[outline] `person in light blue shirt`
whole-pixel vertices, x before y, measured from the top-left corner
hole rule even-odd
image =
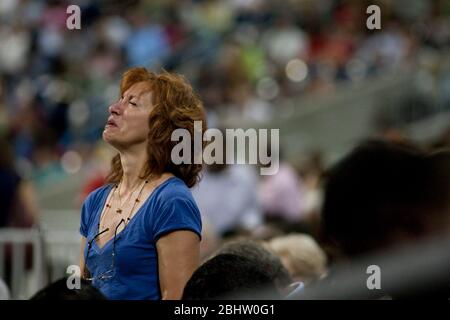
[[[184,129],[193,133],[194,120],[202,121],[202,127],[206,129],[205,115],[202,104],[193,90],[183,77],[165,72],[157,74],[148,71],[144,68],[133,68],[124,73],[120,86],[121,99],[109,107],[110,116],[103,132],[103,139],[117,150],[118,154],[112,159],[111,168],[106,184],[90,193],[83,203],[81,213],[80,232],[82,236],[80,263],[82,277],[89,281],[109,299],[155,300],[162,299],[180,299],[186,283],[199,264],[199,250],[202,226],[201,215],[189,189],[198,182],[202,164],[194,164],[193,153],[189,163],[175,164],[172,160],[172,151],[178,142],[170,139],[175,129]]]

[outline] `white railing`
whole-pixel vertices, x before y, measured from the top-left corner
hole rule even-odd
[[[45,255],[42,234],[39,229],[11,229],[0,229],[0,276],[3,280],[7,275],[10,283],[11,298],[16,299],[25,299],[25,291],[35,291],[44,286],[46,282],[45,275]],[[32,274],[33,274],[31,286],[25,289],[27,285],[28,273],[26,269],[26,258],[27,255],[26,248],[31,245],[32,255]],[[6,275],[6,269],[10,269],[10,274]]]
[[[12,299],[27,299],[51,282],[66,275],[65,273],[68,265],[74,264],[78,264],[80,238],[76,231],[59,230],[55,231],[48,231],[36,228],[30,229],[23,229],[5,228],[0,230],[0,278],[5,279],[8,275],[9,280],[11,296]],[[26,265],[27,253],[29,247],[31,250],[31,266],[31,270],[27,270]],[[5,274],[8,268],[10,270],[9,275]]]

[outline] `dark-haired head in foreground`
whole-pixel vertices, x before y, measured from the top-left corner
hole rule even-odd
[[[255,241],[247,239],[231,241],[222,246],[216,253],[216,255],[221,254],[235,254],[255,261],[260,267],[266,271],[276,286],[280,293],[284,293],[287,287],[292,283],[292,279],[288,271],[284,266],[280,258],[268,250],[261,244]]]
[[[253,260],[236,254],[220,254],[207,261],[195,271],[185,287],[182,300],[204,300],[227,299],[243,299],[282,298],[278,293],[271,274],[267,272],[264,268]],[[268,292],[271,296],[267,297]]]
[[[323,230],[326,237],[336,244],[345,256],[354,256],[385,249],[393,245],[404,244],[422,237],[439,234],[449,230],[450,164],[448,153],[430,155],[413,146],[382,141],[369,141],[360,145],[335,166],[329,173],[325,187],[325,195],[322,213]]]
[[[450,226],[450,154],[445,151],[431,154],[414,146],[383,141],[368,141],[358,146],[329,172],[325,186],[325,196],[322,211],[322,219],[324,236],[339,253],[351,262],[358,263],[358,259],[364,255],[386,252],[405,246],[413,246],[429,238],[438,239],[449,234]],[[440,286],[419,288],[412,291],[384,292],[390,297],[401,298],[416,298],[443,297],[448,300],[450,292],[450,283],[443,278]],[[382,278],[382,291],[398,281],[409,281],[404,279],[390,279]],[[389,274],[388,265],[373,261],[385,273]],[[406,276],[408,275],[408,264],[396,265],[403,268]],[[421,253],[417,251],[417,260],[422,259]],[[411,279],[410,281],[419,282],[423,279]],[[366,265],[361,272],[366,273]],[[360,285],[366,288],[366,282]],[[331,272],[328,278],[333,278]]]
[[[86,280],[80,279],[80,289],[69,289],[67,285],[67,278],[63,278],[51,284],[45,288],[37,292],[30,300],[106,300],[106,298],[99,290],[94,287]]]

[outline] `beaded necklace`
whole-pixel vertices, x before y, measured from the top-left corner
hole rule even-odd
[[[140,198],[143,190],[146,184],[148,184],[148,180],[145,180],[141,187],[140,191],[137,198],[136,198],[130,211],[125,221],[125,227],[131,219],[131,217],[136,206],[136,204],[140,202]],[[106,205],[106,209],[99,222],[99,230],[102,223],[102,220],[104,220],[108,213],[110,208],[111,208],[111,206],[107,201]],[[122,206],[126,204],[129,200],[134,192],[132,192],[127,199],[122,205]],[[117,188],[118,190],[118,185],[116,185],[113,192],[111,196],[111,198],[113,198]],[[121,214],[122,210],[121,208],[120,208],[116,210],[116,213]],[[119,201],[119,206],[120,204],[120,199]]]

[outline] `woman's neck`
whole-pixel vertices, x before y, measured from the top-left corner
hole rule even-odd
[[[141,184],[142,180],[140,176],[147,160],[147,155],[146,148],[141,146],[140,148],[129,149],[124,151],[121,151],[120,154],[123,173],[121,184],[121,190],[124,194],[136,188],[136,186]]]

